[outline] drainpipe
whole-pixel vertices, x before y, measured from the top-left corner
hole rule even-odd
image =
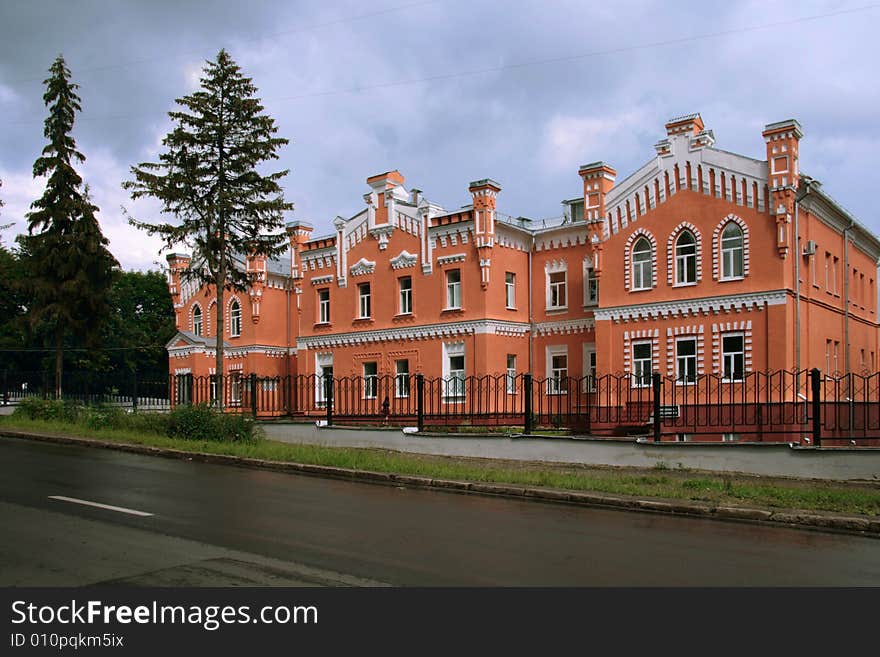
[[[801,299],[800,266],[802,255],[800,244],[799,221],[799,204],[802,199],[810,193],[810,187],[812,180],[804,175],[803,179],[805,186],[803,193],[795,197],[794,208],[794,226],[796,250],[795,267],[796,325],[796,366],[795,371],[799,373],[801,370]],[[815,253],[812,257],[816,257]]]
[[[850,302],[849,285],[850,278],[849,261],[848,257],[849,253],[849,231],[854,227],[855,223],[851,218],[849,225],[844,230],[844,269],[845,273],[844,290],[844,296],[845,320],[844,324],[845,334],[845,368],[847,379],[848,422],[849,436],[851,442],[853,437],[854,403],[852,385],[852,376],[850,362],[849,311]]]

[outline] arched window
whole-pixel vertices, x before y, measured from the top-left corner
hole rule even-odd
[[[237,300],[234,299],[230,307],[230,337],[238,337],[241,333],[241,308]]]
[[[675,248],[675,280],[676,284],[696,283],[697,278],[697,259],[696,240],[693,234],[688,230],[684,230],[679,236],[676,241]]]
[[[632,248],[632,290],[651,289],[653,280],[652,261],[652,251],[651,244],[647,238],[643,236],[638,239],[634,244]]]
[[[721,234],[721,279],[725,280],[742,278],[744,274],[744,262],[743,231],[737,224],[732,221],[726,225]]]
[[[200,306],[196,305],[193,310],[192,319],[193,317],[193,333],[197,336],[201,336],[203,333],[203,322],[202,311]]]

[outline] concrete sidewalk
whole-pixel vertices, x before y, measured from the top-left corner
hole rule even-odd
[[[445,436],[406,434],[401,430],[379,429],[319,428],[313,423],[274,423],[261,423],[269,439],[292,443],[355,447],[370,447],[425,454],[612,466],[684,468],[720,472],[735,472],[758,475],[837,480],[880,480],[880,449],[858,448],[825,449],[790,447],[786,444],[748,444],[724,443],[706,444],[684,443],[641,444],[631,440],[577,439],[562,437]]]

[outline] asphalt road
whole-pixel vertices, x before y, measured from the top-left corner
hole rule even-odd
[[[115,451],[1,438],[0,455],[0,586],[123,583],[143,585],[281,585],[646,586],[876,586],[880,585],[880,540],[790,529],[389,487],[135,455]],[[118,507],[126,511],[90,506],[58,497]]]

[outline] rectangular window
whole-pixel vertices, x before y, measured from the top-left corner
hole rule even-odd
[[[358,285],[359,303],[359,314],[358,318],[369,318],[371,315],[371,289],[369,283],[362,283]]]
[[[825,349],[825,374],[829,376],[832,372],[832,340],[826,338]]]
[[[364,391],[364,398],[371,399],[375,399],[377,395],[377,362],[364,362],[363,365]]]
[[[584,359],[583,368],[583,375],[584,379],[582,388],[584,392],[594,392],[596,389],[596,356],[595,343],[584,343],[583,348]]]
[[[403,277],[398,279],[399,289],[399,314],[412,314],[412,277]]]
[[[515,274],[510,272],[506,272],[505,277],[506,308],[511,309],[515,309]]]
[[[568,378],[567,354],[551,354],[550,367],[549,394],[564,394],[567,392]]]
[[[515,394],[516,390],[516,356],[508,353],[506,360],[506,392],[509,394]]]
[[[648,387],[651,385],[652,373],[652,343],[648,341],[632,343],[632,357],[633,385],[636,387]]]
[[[330,323],[330,289],[322,289],[318,291],[319,317],[319,323]]]
[[[683,383],[695,383],[697,375],[697,337],[684,337],[676,340],[676,380]]]
[[[549,274],[549,291],[548,308],[551,309],[563,308],[567,307],[566,282],[566,272],[557,272]]]
[[[409,365],[407,359],[395,360],[395,397],[408,397],[410,393]]]
[[[229,402],[232,405],[241,405],[241,373],[237,371],[229,372],[229,391],[230,389]]]
[[[316,354],[315,399],[317,406],[325,406],[327,398],[327,390],[328,386],[332,386],[333,378],[333,363],[331,354]]]
[[[446,398],[463,399],[465,395],[464,355],[448,356],[448,363],[449,375],[446,382]]]
[[[825,254],[825,287],[828,292],[832,292],[831,275],[831,254],[826,251]]]
[[[864,373],[866,369],[867,365],[866,356],[866,349],[860,349],[860,370]]]
[[[810,276],[811,284],[814,286],[818,287],[817,275],[816,270],[816,256],[815,254],[809,257]]]
[[[744,338],[742,334],[726,334],[722,336],[722,351],[723,379],[727,381],[741,381],[744,377]]]
[[[599,284],[593,268],[591,267],[586,269],[585,282],[585,305],[594,305],[598,304],[599,298]]]
[[[838,272],[839,258],[835,256],[832,260],[832,291],[835,295],[838,294]]]
[[[834,341],[833,348],[833,370],[835,377],[840,373],[839,360],[839,353],[840,341]]]
[[[447,301],[446,309],[461,309],[461,279],[460,270],[451,270],[446,273]]]

